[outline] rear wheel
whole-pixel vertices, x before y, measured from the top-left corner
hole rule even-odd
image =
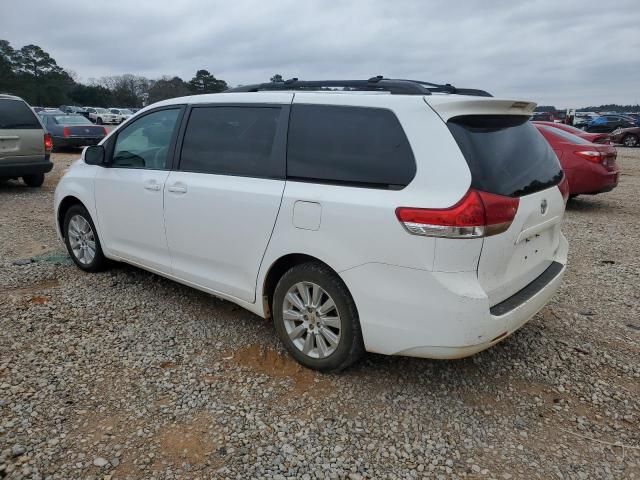
[[[68,252],[76,265],[81,269],[88,272],[96,272],[105,268],[107,264],[107,260],[103,254],[95,226],[87,210],[81,205],[74,205],[66,212],[63,226],[64,230],[65,242]]]
[[[23,180],[26,185],[33,188],[42,186],[44,182],[45,176],[43,172],[39,174],[27,175],[22,177]]]
[[[342,370],[358,360],[365,351],[356,307],[346,286],[336,274],[323,264],[312,262],[294,266],[282,276],[275,290],[273,301],[273,315],[275,328],[281,340],[294,358],[306,367],[321,371]]]
[[[625,147],[635,147],[639,145],[640,143],[639,139],[640,140],[638,136],[634,134],[629,134],[624,137],[622,141]]]
[[[103,121],[101,117],[98,117],[96,121],[96,122],[98,125],[102,125],[103,123]]]

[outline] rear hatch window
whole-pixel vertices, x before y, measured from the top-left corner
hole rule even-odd
[[[42,128],[33,111],[21,100],[4,99],[0,101],[0,129],[40,129]]]
[[[471,171],[472,179],[472,188],[491,193],[513,197],[518,197],[541,191],[559,183],[562,178],[562,171],[558,160],[548,143],[529,121],[527,116],[511,115],[468,115],[451,118],[447,125],[463,154]]]

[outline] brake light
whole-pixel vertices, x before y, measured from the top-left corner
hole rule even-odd
[[[69,135],[69,131],[68,127],[63,127],[63,137],[68,137]]]
[[[107,127],[102,127],[103,129],[104,135],[105,137],[108,133],[107,129],[105,128]]]
[[[45,133],[44,136],[44,145],[45,153],[49,153],[51,152],[53,148],[53,144],[51,135],[49,133]]]
[[[558,185],[558,189],[559,189],[562,196],[565,204],[567,203],[569,196],[570,192],[569,191],[569,185],[568,180],[566,174],[563,173],[563,177],[561,181]]]
[[[599,163],[603,160],[604,156],[601,152],[593,150],[581,150],[573,152],[578,156],[594,163]]]
[[[496,235],[507,230],[515,217],[519,204],[519,199],[478,191],[471,188],[460,201],[451,207],[444,209],[432,209],[401,207],[396,209],[396,216],[410,234],[446,238],[475,238]]]

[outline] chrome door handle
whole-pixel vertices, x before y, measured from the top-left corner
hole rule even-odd
[[[168,187],[167,189],[169,192],[183,194],[187,192],[187,187],[184,185],[179,184],[175,184],[173,185]]]
[[[144,188],[151,191],[157,191],[161,190],[161,186],[159,184],[153,183],[149,183],[144,185]]]

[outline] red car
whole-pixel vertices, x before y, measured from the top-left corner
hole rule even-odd
[[[604,144],[595,144],[564,130],[545,125],[535,124],[536,127],[549,143],[556,154],[564,171],[569,184],[569,194],[573,197],[580,194],[595,194],[609,191],[616,187],[618,182],[619,170],[616,163],[617,151],[612,145]]]
[[[533,124],[545,125],[551,127],[557,128],[572,134],[580,137],[586,140],[591,143],[606,144],[611,143],[611,138],[609,134],[603,133],[592,133],[586,132],[578,128],[568,125],[559,123],[543,121],[534,121]]]

